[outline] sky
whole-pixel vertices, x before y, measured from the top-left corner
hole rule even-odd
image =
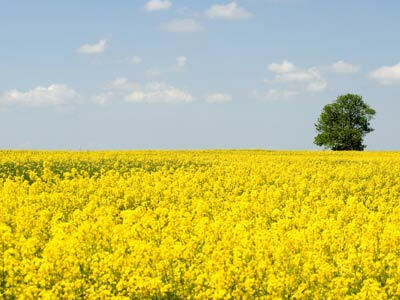
[[[367,150],[400,150],[399,130],[400,94],[400,41],[398,37],[400,4],[399,0],[238,0],[234,1],[210,0],[130,0],[108,1],[104,0],[66,1],[41,0],[33,1],[0,0],[0,149],[213,149],[220,148],[295,149],[320,149],[312,143],[316,134],[314,126],[323,106],[334,101],[339,94],[358,93],[377,112],[371,126],[376,129],[366,137]]]

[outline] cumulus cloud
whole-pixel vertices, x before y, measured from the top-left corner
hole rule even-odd
[[[315,92],[319,92],[325,90],[327,87],[327,83],[326,81],[322,79],[317,79],[319,80],[313,81],[307,84],[306,88],[308,91]]]
[[[272,101],[285,100],[291,98],[299,94],[297,93],[299,92],[292,90],[283,90],[273,89],[269,89],[267,92],[260,95],[261,94],[256,94],[257,97],[263,100],[274,100]]]
[[[111,90],[117,90],[122,91],[131,90],[139,87],[139,84],[129,81],[129,79],[124,77],[119,77],[117,78],[116,78],[108,84],[108,88]]]
[[[111,91],[105,91],[105,92],[98,94],[94,95],[92,99],[93,101],[94,102],[101,105],[105,105],[107,103],[111,102],[111,101],[116,99],[116,93],[115,93]]]
[[[206,102],[211,103],[219,103],[230,102],[232,99],[232,95],[223,93],[211,93],[206,96]]]
[[[68,102],[75,101],[80,97],[76,91],[64,84],[53,84],[47,87],[39,86],[27,91],[21,91],[14,89],[7,91],[0,97],[0,103],[11,106],[15,105],[38,106],[54,106],[66,104]]]
[[[330,68],[332,72],[341,73],[355,73],[359,71],[361,67],[347,63],[341,60],[339,60],[331,65]]]
[[[108,103],[122,101],[132,103],[143,103],[152,104],[161,103],[165,104],[190,103],[196,100],[196,97],[189,92],[185,90],[164,82],[156,81],[149,82],[145,84],[140,84],[136,82],[132,81],[125,77],[118,77],[113,80],[104,86],[103,92],[93,96],[91,101],[103,105]],[[225,93],[212,93],[205,95],[204,101],[210,103],[220,103],[232,101],[232,95]]]
[[[181,69],[185,67],[187,63],[187,57],[185,56],[180,56],[176,58],[176,67],[179,69]]]
[[[207,11],[206,14],[209,18],[214,19],[220,19],[235,20],[251,18],[252,14],[243,8],[240,7],[235,1],[225,4],[215,4],[210,7]]]
[[[149,11],[168,10],[172,5],[171,1],[167,0],[150,0],[145,4],[145,8],[148,12]]]
[[[101,104],[109,103],[109,102],[122,100],[127,102],[136,103],[165,103],[169,104],[176,103],[188,103],[194,101],[195,98],[189,93],[183,90],[163,82],[151,82],[143,85],[130,81],[127,78],[121,77],[115,79],[107,85],[105,91],[93,97],[94,102]]]
[[[296,69],[295,65],[287,60],[283,60],[283,62],[281,63],[272,63],[268,65],[268,70],[272,72],[280,74],[283,73],[287,73],[294,72]]]
[[[79,47],[77,51],[80,53],[87,54],[97,54],[102,53],[104,52],[106,48],[107,42],[105,39],[103,39],[94,44],[85,44]]]
[[[140,90],[136,90],[126,96],[125,100],[129,102],[140,103],[167,103],[165,104],[174,103],[188,103],[193,101],[194,97],[190,94],[180,89],[166,84],[162,82],[153,82],[155,83],[150,83],[145,86]]]
[[[118,77],[105,85],[103,92],[98,94],[93,97],[93,101],[99,104],[104,104],[116,101],[123,100],[127,94],[131,93],[133,90],[141,88],[140,84],[136,83],[137,82],[131,81],[125,77]]]
[[[128,79],[124,77],[119,77],[110,82],[110,87],[113,88],[120,89],[126,87],[128,83]]]
[[[275,82],[283,82],[299,84],[304,88],[309,91],[316,92],[323,91],[327,86],[327,82],[322,76],[320,72],[317,68],[313,67],[306,69],[302,69],[297,67],[292,63],[286,60],[281,63],[273,63],[268,66],[268,68],[271,72],[275,74]]]
[[[371,72],[369,76],[373,79],[377,81],[381,84],[386,85],[396,84],[400,84],[400,63],[396,64],[398,65],[388,66],[383,66]]]
[[[195,32],[200,31],[202,30],[202,26],[195,19],[187,18],[185,19],[177,19],[169,21],[170,22],[162,23],[160,26],[161,29],[168,32],[182,33],[189,32]]]

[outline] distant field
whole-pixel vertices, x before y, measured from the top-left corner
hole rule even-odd
[[[341,152],[251,151],[140,151],[66,152],[0,151],[0,254],[0,296],[6,299],[21,298],[71,299],[80,298],[102,299],[163,298],[225,299],[282,298],[309,299],[383,299],[400,297],[400,152]]]

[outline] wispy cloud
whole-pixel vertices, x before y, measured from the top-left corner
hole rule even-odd
[[[125,99],[127,102],[140,103],[163,103],[167,104],[178,103],[188,103],[194,101],[194,97],[189,93],[185,91],[175,87],[162,82],[154,82],[146,85],[142,88],[140,90],[136,90],[126,96]]]
[[[200,31],[203,29],[200,23],[194,19],[190,18],[185,18],[187,19],[177,19],[166,22],[161,24],[160,27],[163,31],[179,33],[196,32]]]
[[[125,77],[117,77],[108,84],[107,87],[108,88],[111,90],[116,91],[128,91],[133,90],[137,88],[140,88],[140,85],[132,81],[129,81],[129,79]]]
[[[85,44],[79,47],[77,51],[80,53],[87,54],[97,54],[102,53],[106,50],[107,41],[104,39],[101,40],[94,44]]]
[[[185,67],[187,63],[187,57],[185,56],[180,56],[176,58],[176,67],[179,69],[181,69]]]
[[[134,57],[129,57],[125,60],[127,60],[127,62],[134,64],[139,64],[143,62],[143,59],[141,57],[137,56],[132,56]]]
[[[151,12],[152,11],[164,10],[168,10],[172,5],[171,1],[167,0],[150,0],[145,4],[145,8],[146,10]]]
[[[241,7],[235,2],[229,2],[231,3],[223,4],[215,4],[210,7],[206,12],[206,14],[209,18],[214,19],[238,20],[243,19],[247,19],[249,18],[253,15],[245,9]]]
[[[361,67],[342,61],[343,60],[339,60],[331,65],[330,68],[332,72],[341,73],[355,73],[359,71]]]
[[[296,69],[295,65],[287,60],[286,59],[281,63],[272,63],[268,65],[268,70],[272,72],[280,74],[285,73],[290,73],[295,71]]]
[[[286,89],[278,90],[280,89],[270,89],[266,92],[262,93],[254,93],[256,97],[257,98],[261,100],[272,101],[287,100],[287,99],[295,97],[299,93],[297,91]]]
[[[184,71],[186,68],[188,60],[187,57],[182,55],[175,58],[175,63],[171,66],[167,68],[152,67],[152,68],[146,70],[145,75],[150,78],[159,77],[162,75],[166,75],[172,73]]]
[[[232,95],[224,93],[211,93],[206,96],[206,102],[211,103],[223,103],[232,101]]]
[[[105,91],[94,96],[93,100],[100,104],[104,104],[120,100],[132,103],[145,103],[149,104],[162,103],[166,104],[183,103],[189,103],[195,100],[194,96],[188,92],[163,82],[150,82],[144,85],[131,81],[126,78],[121,77],[115,79],[110,83],[106,85]]]

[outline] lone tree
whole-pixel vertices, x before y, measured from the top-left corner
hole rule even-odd
[[[313,143],[319,146],[323,146],[332,150],[356,150],[361,151],[365,149],[366,145],[363,144],[363,139],[366,134],[373,131],[374,129],[370,127],[370,122],[375,114],[375,110],[370,107],[363,101],[362,96],[353,94],[345,94],[337,97],[336,101],[330,104],[325,105],[315,126],[318,133]]]

